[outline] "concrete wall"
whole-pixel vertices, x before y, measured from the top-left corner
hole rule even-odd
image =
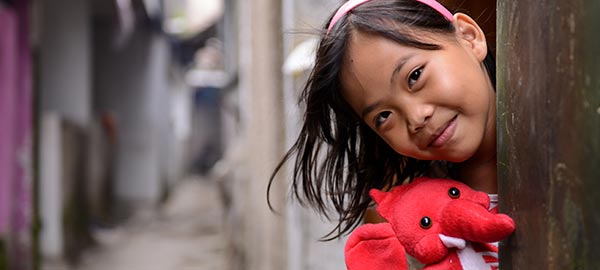
[[[226,222],[229,245],[230,270],[272,270],[286,269],[287,251],[285,232],[285,216],[276,215],[269,210],[266,200],[266,189],[271,172],[283,154],[284,138],[281,68],[282,60],[281,15],[281,2],[273,0],[254,0],[252,1],[227,1],[228,9],[224,25],[226,54],[226,70],[231,71],[239,70],[239,85],[226,95],[224,102],[224,113],[234,114],[224,116],[224,129],[235,134],[228,134],[225,140],[225,160],[221,161],[213,171],[219,176],[226,208]],[[273,203],[285,214],[285,182],[280,178],[272,192]],[[235,46],[231,46],[231,40],[238,41]],[[227,51],[238,50],[231,56]],[[232,34],[239,34],[235,38]]]
[[[285,229],[284,217],[275,215],[269,210],[266,204],[265,192],[270,175],[274,167],[283,154],[284,138],[281,70],[282,58],[281,17],[281,0],[253,0],[240,3],[240,11],[245,13],[240,18],[240,43],[243,49],[240,53],[241,63],[240,67],[241,75],[240,80],[244,93],[242,113],[248,122],[245,131],[246,162],[248,170],[247,178],[243,179],[247,194],[244,199],[248,210],[245,214],[246,248],[248,255],[245,269],[267,270],[284,269],[286,260]],[[275,204],[283,211],[285,191],[285,183],[279,179],[274,187],[272,197]]]
[[[62,142],[60,139],[61,134],[60,125],[60,117],[56,114],[49,113],[41,118],[40,129],[41,134],[40,141],[40,192],[40,218],[43,225],[40,235],[40,250],[44,257],[54,259],[58,259],[64,256],[63,225],[62,221],[64,204],[63,199],[62,173],[63,161],[61,158]]]
[[[41,35],[40,60],[40,91],[41,111],[46,112],[56,112],[62,115],[68,120],[80,125],[85,125],[91,120],[91,49],[90,4],[88,0],[56,0],[54,1],[40,1],[41,9],[40,31]]]
[[[60,138],[60,124],[63,119],[81,128],[86,127],[91,119],[91,54],[90,3],[86,0],[59,0],[55,1],[40,1],[39,5],[38,30],[40,34],[39,61],[40,124],[41,132],[39,143],[40,155],[40,208],[42,227],[40,238],[41,254],[47,258],[61,259],[65,251],[65,236],[63,230],[64,221],[63,212],[67,199],[63,191],[72,188],[65,185],[63,171],[62,148]],[[45,115],[52,115],[47,120]]]
[[[164,144],[160,135],[169,136],[163,132],[168,128],[171,112],[171,105],[167,79],[169,63],[169,54],[168,45],[164,38],[147,30],[140,30],[134,33],[122,47],[114,47],[114,37],[110,23],[97,23],[94,27],[95,32],[94,41],[95,48],[94,63],[94,95],[95,109],[99,111],[108,111],[114,113],[116,121],[118,146],[114,193],[118,200],[127,203],[156,203],[159,198],[164,168],[161,164]]]

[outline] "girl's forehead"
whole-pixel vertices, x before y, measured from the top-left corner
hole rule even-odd
[[[341,65],[342,76],[347,72],[357,72],[356,68],[364,70],[363,65],[367,64],[381,68],[386,64],[393,64],[412,55],[425,55],[434,54],[442,52],[445,48],[458,45],[458,40],[455,35],[441,34],[433,33],[425,31],[415,41],[420,43],[434,45],[440,49],[425,49],[405,44],[377,34],[354,30],[348,39],[346,49]]]
[[[396,62],[403,59],[407,60],[412,56],[429,53],[430,51],[424,50],[401,44],[397,42],[381,36],[373,34],[361,32],[357,32],[348,39],[347,49],[342,62],[342,79],[354,80],[366,77],[383,76],[382,72],[387,71],[392,72],[393,68],[397,63]],[[392,68],[391,71],[386,69]]]
[[[415,29],[410,31],[404,30],[397,36],[403,36],[408,41],[425,44],[442,45],[448,43],[456,42],[457,38],[455,33],[451,34],[443,33],[437,33],[429,31]],[[348,37],[347,43],[349,50],[353,47],[370,46],[372,42],[378,41],[388,43],[392,43],[397,46],[413,49],[420,49],[415,46],[411,46],[407,44],[403,44],[390,38],[377,33],[372,33],[353,29]]]

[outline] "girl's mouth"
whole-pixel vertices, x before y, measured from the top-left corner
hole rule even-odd
[[[449,121],[439,134],[430,144],[431,147],[435,147],[437,148],[442,146],[448,142],[451,139],[455,132],[457,124],[457,119],[458,115],[457,115]]]

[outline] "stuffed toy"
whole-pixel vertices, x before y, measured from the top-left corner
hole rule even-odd
[[[345,248],[345,259],[348,270],[405,270],[409,268],[407,261],[406,254],[410,255],[425,265],[424,270],[469,270],[498,269],[497,242],[509,236],[515,229],[515,223],[509,216],[497,213],[496,208],[490,210],[490,199],[487,193],[475,191],[463,183],[447,179],[418,178],[409,184],[398,186],[387,192],[372,189],[369,194],[377,204],[377,212],[389,222],[376,224],[366,224],[359,227],[350,235]]]

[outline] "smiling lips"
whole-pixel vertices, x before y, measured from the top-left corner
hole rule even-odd
[[[457,124],[457,116],[456,116],[450,120],[437,136],[435,134],[434,137],[435,137],[433,141],[429,144],[432,147],[440,147],[442,146],[450,140],[454,134]]]

